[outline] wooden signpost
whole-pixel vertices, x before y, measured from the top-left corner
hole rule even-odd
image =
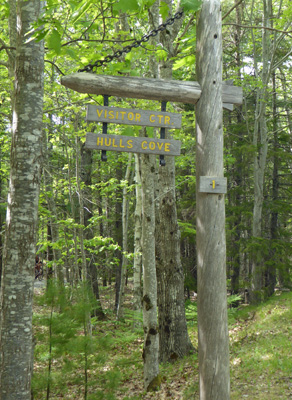
[[[180,142],[164,139],[165,128],[179,128],[182,120],[174,114],[165,112],[165,101],[196,104],[197,160],[197,240],[199,351],[200,385],[200,400],[208,400],[213,398],[215,393],[218,398],[228,400],[230,396],[229,381],[229,360],[226,291],[225,207],[223,194],[227,192],[227,183],[223,175],[223,147],[222,106],[231,111],[234,105],[241,105],[244,99],[241,87],[234,87],[230,82],[221,84],[222,76],[222,48],[220,0],[204,0],[199,16],[197,39],[197,75],[202,85],[202,90],[198,82],[191,82],[119,76],[106,76],[80,72],[62,77],[61,84],[80,93],[87,93],[107,96],[113,96],[161,101],[163,106],[161,112],[121,109],[113,107],[89,107],[87,115],[88,121],[99,121],[103,123],[103,135],[87,133],[86,147],[94,149],[138,152],[165,155],[180,155]],[[160,127],[161,139],[142,138],[107,135],[107,122]],[[106,100],[104,105],[108,106]]]

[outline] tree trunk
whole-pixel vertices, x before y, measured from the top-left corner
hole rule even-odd
[[[92,229],[89,229],[90,219],[92,215],[91,189],[92,179],[92,150],[86,149],[83,145],[81,148],[81,179],[85,186],[85,199],[83,195],[84,207],[84,225],[87,229],[84,230],[85,239],[90,240],[94,236]],[[105,320],[105,315],[102,309],[99,293],[99,286],[98,281],[97,268],[95,264],[93,255],[90,254],[90,252],[86,251],[86,258],[90,261],[87,261],[87,271],[89,276],[89,280],[91,284],[91,288],[94,296],[97,302],[97,306],[93,313],[100,320]]]
[[[197,76],[203,92],[196,107],[196,129],[197,145],[196,158],[197,180],[197,257],[198,279],[198,333],[200,388],[200,400],[228,400],[230,396],[229,357],[227,314],[226,271],[225,218],[224,194],[200,193],[198,188],[202,176],[223,177],[223,139],[222,116],[222,94],[220,89],[222,80],[222,42],[220,0],[204,0],[197,21]]]
[[[125,185],[123,188],[122,219],[123,241],[123,246],[122,248],[123,252],[122,257],[121,276],[121,280],[119,298],[119,302],[117,312],[117,319],[121,320],[124,316],[124,298],[125,284],[127,268],[128,260],[126,254],[128,251],[128,228],[129,206],[129,200],[127,194],[127,190],[129,183],[130,178],[131,166],[132,154],[130,153],[128,157],[128,163],[125,176]]]
[[[274,292],[276,284],[276,280],[277,262],[276,258],[277,250],[276,242],[278,238],[278,208],[277,203],[279,199],[279,158],[278,154],[279,148],[278,133],[277,124],[277,98],[276,77],[274,72],[272,77],[273,85],[273,153],[273,167],[272,190],[272,209],[270,223],[270,233],[271,239],[270,254],[270,258],[273,262],[272,265],[267,265],[265,272],[265,288],[266,296],[271,296]]]
[[[121,220],[122,210],[122,203],[118,198],[123,196],[119,193],[120,189],[116,190],[115,213],[115,239],[118,244],[122,249],[123,243],[123,229]],[[115,294],[115,310],[117,313],[119,302],[119,298],[121,282],[122,255],[120,250],[116,250],[116,257],[118,260],[116,267],[116,271]],[[123,177],[123,169],[121,163],[118,163],[116,174],[116,178],[119,183]]]
[[[180,232],[177,220],[177,216],[175,200],[175,178],[174,157],[167,157],[166,164],[164,167],[160,167],[158,187],[159,187],[159,203],[158,210],[159,214],[156,218],[156,261],[158,293],[159,343],[160,343],[159,354],[160,362],[173,361],[186,355],[193,349],[188,334],[185,314],[184,291],[184,277],[180,254]]]
[[[264,179],[267,156],[268,144],[266,117],[266,105],[268,97],[268,84],[270,77],[271,70],[270,51],[270,33],[268,29],[263,29],[262,38],[262,67],[261,72],[262,80],[262,84],[257,90],[257,95],[255,113],[255,121],[253,143],[257,150],[254,159],[254,202],[253,215],[252,235],[255,241],[262,236],[262,213],[264,197]],[[252,268],[250,300],[253,304],[259,303],[262,299],[263,279],[263,256],[258,244],[253,252],[252,263]],[[270,22],[271,0],[263,0],[263,25],[265,28],[270,27]],[[259,74],[257,62],[255,60],[255,70],[257,75]]]
[[[142,246],[141,242],[142,230],[142,204],[141,181],[140,160],[140,156],[137,154],[135,154],[135,176],[136,196],[135,217],[134,240],[134,255],[133,278],[133,306],[135,315],[134,316],[134,327],[140,326],[139,318],[141,314],[142,308],[142,284],[141,280],[142,276]]]
[[[180,232],[177,220],[176,200],[175,191],[175,157],[166,157],[166,161],[165,166],[160,166],[158,175],[157,192],[158,201],[156,201],[156,262],[158,293],[158,310],[159,332],[159,358],[160,362],[172,361],[185,356],[193,348],[188,335],[185,315],[184,292],[184,275],[181,261],[180,242]],[[161,33],[161,41],[169,56],[166,60],[160,62],[159,69],[161,79],[172,80],[172,58],[174,54],[173,44],[179,29],[178,22],[171,27],[167,33]],[[171,14],[172,1],[168,0],[167,3]],[[167,138],[171,138],[170,131],[166,130],[165,134]]]
[[[144,365],[144,387],[147,391],[156,389],[159,385],[159,364],[158,360],[159,348],[159,338],[157,322],[157,288],[155,258],[155,219],[154,196],[155,155],[142,155],[141,171],[142,191],[142,252],[143,274],[143,317],[144,339],[143,355]]]
[[[44,63],[43,42],[37,42],[29,39],[32,26],[40,16],[41,7],[38,0],[18,1],[17,14],[17,26],[10,27],[17,34],[16,45],[15,76],[13,103],[13,112],[10,179],[7,210],[5,240],[3,255],[3,264],[1,294],[0,361],[0,399],[5,400],[29,400],[31,396],[32,352],[32,307],[34,272],[35,246],[37,227],[41,166],[43,95],[43,77]],[[11,1],[10,12],[14,10],[15,2]]]
[[[240,242],[242,234],[241,226],[242,220],[241,212],[234,212],[233,219],[234,221],[232,229],[234,233],[232,236],[232,263],[231,286],[231,291],[233,295],[239,293],[240,284],[241,262],[241,246]],[[243,168],[243,157],[240,148],[243,142],[243,129],[240,129],[236,132],[238,136],[238,145],[239,149],[234,156],[236,157],[234,168],[233,185],[235,189],[234,202],[234,207],[240,207],[242,200]],[[242,57],[240,49],[240,39],[242,35],[241,29],[242,13],[240,7],[236,7],[236,24],[237,22],[235,37],[235,41],[236,51],[235,55],[236,63],[236,67],[238,71],[238,76],[239,82],[241,77]],[[236,124],[241,126],[243,125],[242,106],[238,106],[236,110]],[[238,0],[234,0],[235,5]]]

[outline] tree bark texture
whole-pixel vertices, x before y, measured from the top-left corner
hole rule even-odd
[[[226,400],[230,399],[229,352],[227,316],[226,265],[225,220],[225,212],[224,195],[218,194],[200,193],[198,189],[201,176],[213,176],[223,177],[223,139],[222,116],[222,93],[220,89],[222,80],[222,44],[221,21],[221,9],[219,0],[204,0],[197,21],[197,51],[196,55],[197,69],[197,75],[202,91],[201,97],[196,107],[196,126],[197,146],[196,150],[197,190],[196,196],[197,204],[197,259],[198,281],[198,338],[200,389],[200,400]]]
[[[184,291],[184,276],[180,254],[180,232],[177,220],[177,216],[175,200],[175,178],[174,157],[167,157],[166,166],[160,167],[158,187],[159,187],[159,197],[156,221],[156,259],[158,294],[159,332],[159,339],[160,345],[159,354],[160,362],[174,361],[178,358],[182,358],[190,352],[192,347],[188,334],[185,314]]]
[[[270,58],[271,54],[270,49],[270,33],[268,29],[263,29],[262,40],[262,66],[255,65],[256,76],[262,75],[262,84],[257,90],[255,113],[255,122],[253,136],[253,144],[257,149],[254,159],[254,198],[253,217],[252,234],[255,240],[262,236],[262,214],[264,198],[264,180],[267,157],[268,145],[268,141],[266,115],[266,107],[268,96],[268,83],[271,75],[271,63],[273,62]],[[252,268],[250,301],[254,304],[259,303],[263,298],[262,292],[263,286],[263,277],[264,271],[262,259],[262,252],[258,245],[257,245],[253,252],[252,259]],[[271,0],[263,0],[263,26],[270,28]],[[259,72],[259,66],[262,69]]]
[[[140,156],[137,154],[135,154],[135,180],[136,194],[135,217],[134,240],[134,255],[133,278],[133,306],[135,314],[134,321],[134,327],[138,327],[140,325],[139,321],[139,317],[141,313],[142,309],[142,283],[141,285],[142,277],[142,246],[141,242],[142,236],[142,200],[141,185]]]
[[[132,158],[132,154],[129,154],[128,158],[128,162],[125,175],[125,184],[123,188],[122,213],[122,219],[123,241],[123,245],[122,249],[123,253],[122,255],[121,276],[121,280],[119,296],[119,302],[117,310],[117,319],[120,320],[124,317],[124,306],[125,284],[127,271],[128,261],[126,254],[128,251],[128,236],[129,214],[129,199],[127,195],[127,191],[130,180],[131,164]]]
[[[40,2],[37,0],[17,1],[17,25],[10,28],[16,30],[16,46],[15,75],[13,105],[12,139],[11,152],[11,165],[3,258],[3,267],[1,293],[0,357],[0,400],[29,400],[31,396],[32,352],[32,306],[34,271],[35,250],[41,170],[42,119],[43,107],[43,73],[44,65],[43,42],[28,41],[32,25],[40,15]],[[11,1],[11,11],[16,4]],[[15,17],[10,21],[16,21]]]
[[[167,157],[165,166],[160,166],[158,176],[156,210],[156,262],[158,293],[159,348],[159,358],[160,362],[173,361],[186,355],[191,351],[192,347],[188,334],[185,313],[184,288],[184,275],[181,261],[180,242],[180,232],[177,219],[177,215],[175,189],[175,161],[174,157]],[[174,48],[173,44],[179,28],[176,23],[172,27],[168,33],[161,33],[161,40],[169,55],[167,59],[160,62],[159,69],[161,78],[168,79],[172,79],[172,66],[174,54]],[[172,6],[172,1],[168,0],[167,3],[171,11]],[[167,139],[171,137],[167,129],[166,134]]]
[[[143,155],[141,165],[142,197],[142,253],[143,275],[143,318],[144,340],[143,354],[144,366],[144,387],[146,391],[155,389],[158,385],[159,364],[158,360],[159,348],[159,339],[157,319],[157,288],[155,258],[155,219],[154,196],[155,155]]]

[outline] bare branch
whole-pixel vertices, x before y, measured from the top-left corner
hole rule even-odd
[[[269,27],[260,26],[246,25],[242,25],[234,23],[228,23],[224,24],[221,25],[225,26],[236,26],[245,29],[263,29],[272,31],[281,33],[288,34],[286,35],[292,34],[292,30],[288,31],[284,31],[277,29]]]
[[[51,64],[52,65],[53,65],[62,76],[66,76],[65,75],[55,63],[49,60],[47,60],[45,59],[44,61]]]
[[[242,3],[243,0],[239,0],[223,17],[222,18],[223,21],[237,6]]]

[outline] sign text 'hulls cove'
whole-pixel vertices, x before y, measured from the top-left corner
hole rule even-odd
[[[141,153],[145,153],[159,155],[169,155],[173,156],[180,155],[181,142],[177,140],[161,139],[143,137],[132,137],[116,135],[107,135],[101,134],[87,133],[85,147],[89,149],[94,149],[115,151],[126,152]]]
[[[160,112],[155,111],[132,109],[127,109],[115,107],[101,106],[87,105],[87,115],[86,117],[87,121],[98,122],[103,122],[119,124],[158,127],[172,129],[180,129],[182,116],[180,114],[158,111]]]

